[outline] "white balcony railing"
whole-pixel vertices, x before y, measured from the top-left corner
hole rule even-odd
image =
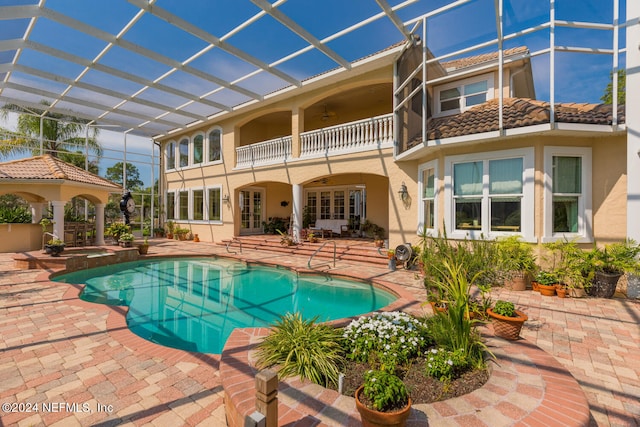
[[[372,150],[382,148],[393,147],[393,114],[384,115],[307,132],[300,133],[301,153],[300,158],[320,157]],[[292,153],[292,136],[287,136],[236,148],[237,160],[236,168],[245,168],[282,163],[291,159]]]
[[[333,155],[381,148],[392,147],[394,138],[393,125],[393,113],[381,116],[375,117],[339,125],[307,132],[301,133],[301,157],[313,157]]]
[[[236,148],[237,158],[236,168],[246,168],[254,166],[258,166],[281,163],[291,158],[292,148],[292,136],[287,136]]]

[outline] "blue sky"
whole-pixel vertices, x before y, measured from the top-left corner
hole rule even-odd
[[[250,93],[263,95],[291,84],[280,75],[258,72],[258,67],[233,55],[229,50],[217,48],[202,52],[210,43],[168,23],[153,13],[144,13],[132,27],[123,33],[122,40],[161,55],[168,60],[184,63],[195,71],[171,70],[171,66],[120,45],[113,46],[96,61],[101,67],[86,69],[82,61],[58,57],[47,48],[59,49],[85,61],[94,60],[107,45],[101,35],[70,28],[56,18],[57,12],[94,27],[108,36],[117,34],[139,11],[135,1],[111,0],[47,0],[44,7],[54,15],[40,17],[28,39],[47,49],[23,49],[18,62],[20,66],[43,70],[58,78],[49,78],[15,70],[11,74],[11,83],[37,89],[37,94],[26,94],[17,89],[0,85],[0,105],[17,97],[35,103],[47,98],[42,93],[61,93],[73,79],[88,86],[73,88],[65,95],[70,98],[90,100],[99,106],[115,106],[121,101],[119,97],[91,91],[91,87],[101,86],[129,96],[134,95],[147,104],[128,102],[122,106],[123,112],[109,113],[106,117],[134,126],[142,122],[135,114],[154,117],[179,108],[185,113],[171,112],[162,118],[168,123],[146,127],[150,134],[163,133],[172,128],[170,123],[194,121],[193,117],[205,117],[220,111],[215,105],[233,106],[251,100]],[[270,15],[259,15],[260,9],[248,0],[157,0],[154,6],[176,15],[187,24],[196,26],[243,52],[293,79],[301,80],[339,66],[334,60],[315,48],[292,58],[286,57],[307,47],[309,43]],[[427,45],[436,56],[495,39],[497,34],[493,0],[475,0],[430,19],[427,25]],[[287,0],[277,8],[318,40],[323,40],[381,12],[375,0]],[[555,79],[555,98],[557,102],[599,102],[612,68],[612,56],[559,52],[556,56]],[[388,18],[374,19],[364,27],[327,42],[327,47],[348,62],[363,57],[402,40],[402,36]],[[514,34],[549,20],[549,0],[504,0],[504,34]],[[556,20],[613,23],[613,0],[555,0]],[[611,31],[556,28],[556,46],[612,49],[613,37]],[[549,100],[549,54],[543,54],[532,59],[535,88],[537,99]],[[415,0],[396,12],[403,23],[448,4],[452,0]],[[504,47],[527,46],[533,53],[549,47],[550,30],[544,29],[507,40]],[[0,19],[0,41],[22,38],[29,19]],[[0,50],[0,81],[4,79],[15,54],[12,50]],[[101,142],[107,147],[122,147],[123,136],[104,130]],[[149,139],[129,135],[128,148],[149,152]],[[139,79],[151,80],[181,91],[172,93],[156,88],[145,88]],[[36,0],[0,0],[0,7],[38,4]],[[231,83],[242,91],[230,90],[199,74],[209,74]],[[99,108],[84,105],[82,113],[89,116],[103,113]],[[109,67],[122,71],[135,79],[111,75],[103,71]],[[76,109],[76,105],[64,98],[58,104],[61,108]],[[625,22],[625,0],[620,0],[620,21]],[[201,97],[201,102],[191,102],[181,92]],[[140,163],[143,178],[150,183],[148,168]],[[494,45],[465,55],[471,55],[496,50]],[[101,172],[117,160],[101,162]],[[392,7],[405,3],[400,0],[388,0]],[[624,34],[621,30],[620,47],[625,47]],[[624,66],[624,53],[619,64]],[[243,26],[253,16],[253,21]]]

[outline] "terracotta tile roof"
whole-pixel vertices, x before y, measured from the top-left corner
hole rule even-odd
[[[4,182],[16,179],[25,180],[59,180],[59,179],[105,187],[115,190],[121,190],[121,186],[101,177],[47,154],[47,155],[40,156],[0,163],[0,182]]]
[[[449,72],[468,67],[492,61],[496,61],[498,58],[498,52],[493,52],[489,53],[467,57],[449,61],[442,62],[441,66]],[[504,50],[504,56],[506,57],[521,54],[528,53],[529,51],[527,47],[522,46],[520,47],[512,48]]]
[[[498,100],[494,99],[470,109],[460,114],[430,119],[428,125],[428,139],[432,140],[473,134],[498,130]],[[504,98],[503,125],[506,129],[549,123],[550,111],[548,102],[521,98]],[[559,123],[567,123],[611,125],[612,121],[612,106],[603,104],[571,103],[556,104],[555,115],[555,121]],[[625,123],[625,108],[622,104],[618,109],[618,123]],[[420,141],[415,141],[411,146]]]

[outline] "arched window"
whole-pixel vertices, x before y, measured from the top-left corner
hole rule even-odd
[[[219,162],[222,160],[221,133],[221,129],[214,129],[209,132],[208,139],[209,142],[208,159],[209,162]]]
[[[172,141],[167,144],[166,149],[166,170],[175,169],[175,142]]]
[[[198,133],[193,139],[193,164],[199,164],[203,162],[204,150],[204,135]]]
[[[180,141],[179,146],[179,166],[181,167],[185,167],[189,165],[189,142],[188,138],[184,138]]]

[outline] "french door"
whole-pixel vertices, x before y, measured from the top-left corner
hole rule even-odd
[[[263,228],[262,223],[264,219],[264,189],[250,188],[251,189],[240,190],[238,203],[240,210],[240,235],[255,234],[259,234],[263,232]]]

